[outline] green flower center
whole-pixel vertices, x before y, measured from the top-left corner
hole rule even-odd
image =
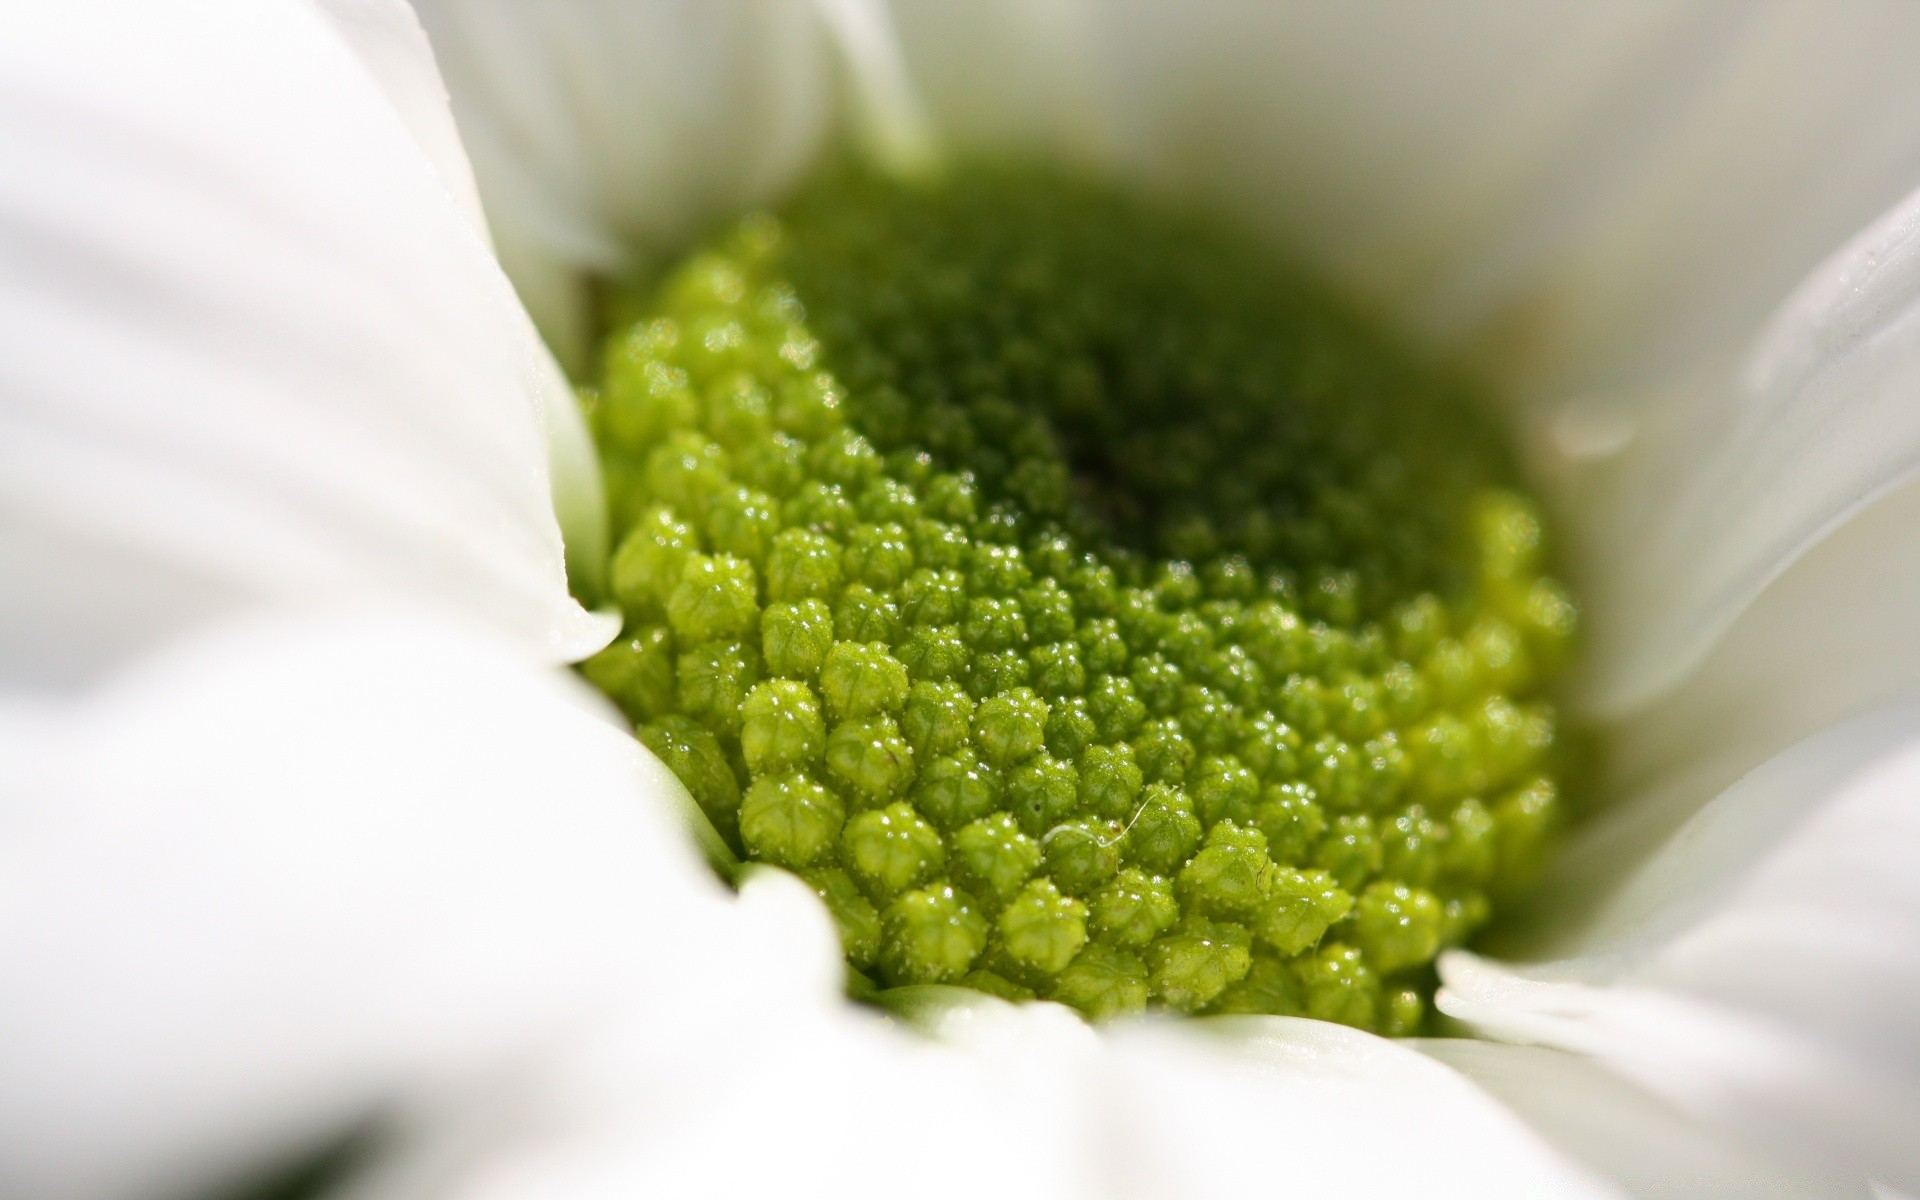
[[[609,336],[594,419],[618,535],[609,577],[627,627],[584,673],[623,706],[738,855],[796,871],[835,914],[850,966],[878,986],[953,982],[1005,996],[1053,998],[1098,1019],[1140,1011],[1299,1013],[1397,1034],[1420,1026],[1437,952],[1468,937],[1535,868],[1557,814],[1554,713],[1536,699],[1573,634],[1574,606],[1543,570],[1536,506],[1514,489],[1502,442],[1461,385],[1427,369],[1243,238],[1096,186],[1050,174],[975,167],[923,188],[835,174],[806,189],[781,216],[752,215],[648,292],[615,297],[632,319]]]

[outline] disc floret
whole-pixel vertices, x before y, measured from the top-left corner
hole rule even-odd
[[[619,537],[609,577],[626,629],[584,672],[625,709],[736,853],[797,872],[833,912],[850,966],[876,984],[959,983],[1008,997],[1047,996],[1100,1019],[1143,1010],[1297,1013],[1397,1033],[1418,1027],[1436,953],[1467,938],[1534,869],[1559,816],[1555,713],[1540,697],[1573,634],[1574,607],[1545,570],[1538,510],[1513,486],[1498,438],[1458,385],[1421,367],[1231,234],[1059,176],[981,169],[913,190],[848,176],[815,184],[780,219],[756,214],[626,306],[638,316],[609,336],[594,412]]]

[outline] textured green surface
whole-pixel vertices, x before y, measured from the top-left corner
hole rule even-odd
[[[1184,1011],[1300,1013],[1393,1033],[1419,1026],[1437,950],[1466,938],[1534,869],[1556,821],[1555,716],[1537,697],[1573,635],[1574,607],[1543,571],[1537,511],[1511,487],[1500,443],[1457,385],[1426,371],[1251,246],[1225,233],[1068,179],[978,168],[923,190],[840,176],[813,186],[779,218],[753,215],[647,293],[617,299],[636,318],[610,336],[593,412],[619,534],[610,576],[627,628],[584,672],[619,703],[740,854],[801,873],[835,913],[851,965],[883,985],[958,982],[1008,997],[1049,996],[1101,1018],[1158,1006]]]

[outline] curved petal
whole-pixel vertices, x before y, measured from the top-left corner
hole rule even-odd
[[[735,1027],[726,1037],[738,1046],[703,1045],[705,1072],[675,1077],[671,1108],[636,1084],[654,1071],[619,1033],[580,1044],[537,1082],[522,1076],[520,1094],[535,1103],[454,1129],[422,1123],[410,1151],[351,1196],[437,1196],[495,1200],[562,1196],[807,1194],[848,1178],[885,1180],[916,1195],[1087,1198],[1203,1197],[1265,1194],[1603,1197],[1614,1193],[1546,1148],[1510,1114],[1456,1073],[1402,1046],[1322,1023],[1281,1019],[1226,1025],[1211,1031],[1158,1025],[1098,1034],[1053,1005],[1010,1006],[976,1001],[947,1012],[929,1042],[848,1010],[818,1012],[767,1037]]]
[[[1553,1151],[1491,1097],[1453,1071],[1439,1070],[1409,1047],[1326,1023],[1296,1018],[1221,1018],[1215,1025],[1224,1038],[1216,1048],[1194,1045],[1190,1035],[1174,1028],[1146,1029],[1118,1041],[1116,1090],[1124,1089],[1126,1119],[1110,1132],[1105,1150],[1141,1197],[1176,1194],[1198,1197],[1254,1194],[1274,1187],[1275,1164],[1285,1163],[1285,1189],[1305,1195],[1551,1196],[1573,1198],[1615,1195],[1615,1190]],[[1250,1162],[1222,1148],[1260,1148]]]
[[[1920,702],[1909,701],[1862,715],[1790,749],[1727,790],[1559,942],[1566,959],[1509,969],[1459,953],[1442,961],[1441,1009],[1495,1037],[1565,1048],[1594,1056],[1691,1111],[1746,1131],[1766,1144],[1908,1188],[1920,1180],[1920,1158],[1910,1133],[1920,1122],[1920,956],[1920,879],[1912,869],[1911,849],[1920,835]]]
[[[1168,0],[993,2],[965,6],[893,0],[908,60],[935,117],[965,141],[1076,143],[1152,180],[1247,220],[1343,283],[1453,346],[1516,339],[1506,373],[1541,386],[1590,385],[1630,366],[1665,369],[1697,353],[1656,347],[1713,333],[1744,341],[1807,270],[1920,179],[1920,124],[1899,98],[1920,94],[1902,65],[1920,30],[1907,5],[1872,2],[1818,14],[1792,3],[1549,5],[1504,0],[1431,8],[1371,0],[1335,6],[1236,2],[1191,6]]]
[[[549,342],[571,367],[583,364],[591,333],[584,274],[629,270],[683,241],[707,222],[767,201],[809,162],[825,130],[829,94],[818,20],[806,0],[732,0],[694,5],[588,0],[551,0],[535,6],[511,0],[423,0],[417,6],[447,81],[503,262]]]
[[[1784,300],[1733,380],[1654,418],[1598,476],[1584,483],[1583,505],[1598,512],[1582,518],[1585,583],[1596,619],[1587,704],[1597,713],[1618,717],[1677,687],[1744,610],[1798,558],[1879,498],[1920,473],[1920,407],[1911,402],[1920,380],[1920,191],[1916,191],[1849,240]],[[1912,557],[1911,538],[1886,544],[1893,555]]]
[[[815,6],[849,68],[847,74],[858,135],[870,161],[902,178],[924,176],[938,167],[939,143],[909,73],[890,12],[883,0],[815,0]]]
[[[308,602],[380,593],[443,604],[492,625],[547,660],[586,654],[607,635],[568,595],[542,443],[542,414],[572,402],[479,235],[380,87],[318,14],[303,4],[231,2],[168,10],[131,2],[48,6],[13,24],[0,54],[0,258],[0,329],[0,580],[0,674],[70,684],[194,622],[260,599]]]
[[[1914,689],[1920,678],[1920,644],[1905,597],[1920,595],[1920,559],[1912,532],[1920,526],[1920,484],[1909,484],[1880,500],[1814,547],[1764,590],[1677,688],[1607,729],[1600,789],[1613,800],[1580,829],[1546,885],[1557,906],[1609,884],[1651,854],[1703,805],[1779,751]]]
[[[319,623],[276,622],[232,626],[171,648],[82,700],[0,703],[0,1028],[0,1193],[88,1198],[185,1194],[336,1136],[407,1096],[521,1060],[582,1023],[664,992],[660,979],[695,978],[728,901],[668,817],[661,795],[677,786],[578,683],[526,665],[512,647],[426,619],[366,618]]]
[[[1460,1071],[1528,1121],[1554,1148],[1616,1182],[1629,1194],[1643,1200],[1747,1200],[1759,1196],[1795,1197],[1804,1200],[1866,1200],[1873,1195],[1865,1179],[1815,1174],[1779,1158],[1768,1149],[1694,1118],[1584,1057],[1553,1050],[1459,1038],[1422,1040],[1418,1049]]]
[[[340,34],[366,66],[472,227],[492,247],[472,169],[457,132],[446,91],[425,34],[414,11],[402,0],[317,0]],[[530,384],[545,438],[554,504],[565,538],[569,576],[590,596],[602,591],[609,532],[597,454],[582,412],[545,357],[534,351],[537,361]],[[538,335],[522,316],[518,333],[523,340],[538,342]]]
[[[365,66],[469,222],[483,238],[487,236],[485,219],[472,169],[460,140],[431,48],[415,13],[403,0],[315,0],[338,33]]]

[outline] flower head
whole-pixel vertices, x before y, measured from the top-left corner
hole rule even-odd
[[[1912,841],[1915,642],[1897,602],[1914,569],[1912,261],[1920,131],[1908,118],[1913,15],[1890,5],[1426,10],[1397,7],[450,4],[332,3],[76,4],[30,14],[0,46],[5,401],[0,403],[1,791],[9,797],[0,939],[0,1180],[23,1194],[158,1195],[263,1169],[380,1122],[363,1185],[407,1194],[540,1195],[797,1187],[856,1176],[1046,1194],[1434,1191],[1581,1194],[1693,1176],[1775,1180],[1788,1195],[1920,1183],[1909,1132],[1920,1109]],[[594,652],[614,630],[568,597],[563,555],[588,570],[602,555],[592,457],[555,360],[582,361],[590,277],[660,262],[699,228],[775,198],[816,159],[841,80],[874,152],[911,166],[926,129],[955,146],[1022,146],[1176,193],[1261,230],[1420,337],[1500,376],[1530,474],[1562,521],[1593,635],[1575,700],[1603,729],[1605,808],[1579,832],[1515,967],[1463,954],[1443,960],[1440,1007],[1483,1037],[1401,1044],[1295,1017],[1092,1030],[1058,1007],[921,1004],[936,1039],[904,1033],[840,1001],[835,933],[814,896],[782,875],[717,886],[664,813],[679,785],[555,665]]]

